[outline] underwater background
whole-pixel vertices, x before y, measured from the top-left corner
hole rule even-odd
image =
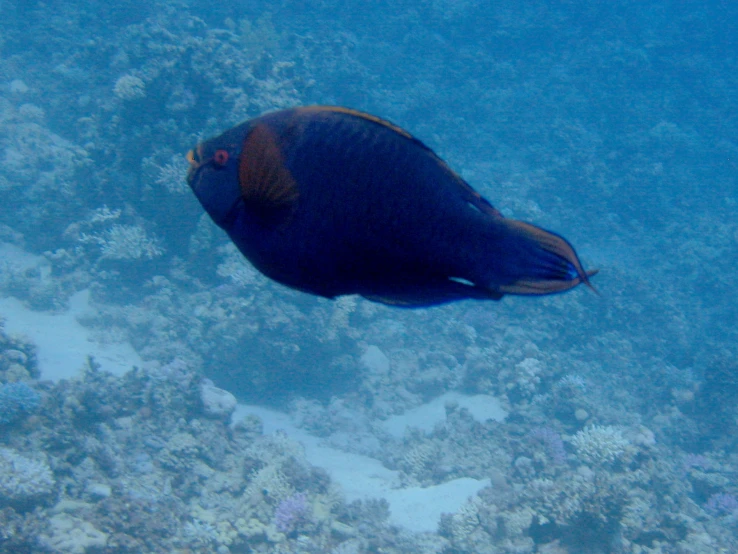
[[[117,2],[0,0],[0,351],[0,553],[232,552],[319,553],[701,553],[738,551],[738,302],[738,4],[726,1],[500,2],[457,0],[211,2],[122,0]],[[426,143],[507,216],[530,221],[568,237],[588,268],[599,268],[595,294],[583,287],[559,296],[459,303],[420,310],[393,309],[354,297],[323,300],[275,285],[251,268],[204,212],[185,184],[186,153],[196,142],[270,110],[316,103],[348,106],[386,117]]]

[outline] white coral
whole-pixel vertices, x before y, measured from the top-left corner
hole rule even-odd
[[[163,254],[163,250],[158,244],[156,240],[148,237],[144,229],[139,226],[116,224],[101,234],[88,235],[83,232],[80,236],[80,242],[98,244],[100,247],[103,259],[127,260],[146,259],[152,259]]]
[[[260,469],[252,471],[249,477],[251,481],[247,487],[245,495],[248,499],[259,494],[265,494],[272,498],[278,502],[295,494],[295,491],[288,481],[285,475],[274,465],[268,465]]]
[[[113,89],[114,94],[119,98],[123,100],[131,100],[145,97],[145,84],[141,79],[132,75],[122,75],[116,82]]]
[[[403,457],[403,468],[410,474],[416,476],[423,472],[438,456],[438,450],[433,443],[421,443],[414,446],[405,453]]]
[[[54,490],[55,482],[51,470],[47,463],[28,458],[9,448],[0,448],[0,500],[6,500],[12,503],[24,503],[49,494]]]
[[[571,440],[572,443],[576,450],[579,457],[584,461],[588,463],[601,465],[611,463],[620,458],[626,451],[630,443],[623,435],[619,428],[612,426],[600,426],[594,425],[578,432]]]
[[[479,527],[480,523],[479,509],[481,502],[478,496],[467,500],[465,504],[461,506],[458,512],[452,515],[450,522],[450,532],[455,542],[460,543],[467,541],[474,531]]]
[[[182,155],[176,155],[171,157],[167,164],[161,166],[157,166],[158,170],[158,175],[155,181],[159,185],[166,189],[171,193],[176,194],[182,194],[187,192],[188,188],[185,178],[188,166],[187,160]]]
[[[544,369],[544,365],[539,359],[528,357],[516,365],[516,374],[515,381],[520,390],[528,394],[532,394],[541,380],[540,375]]]
[[[203,521],[198,519],[194,519],[185,523],[183,530],[184,537],[190,547],[194,546],[202,548],[212,546],[215,541],[217,543],[218,531],[212,523]]]
[[[531,525],[536,514],[530,507],[522,507],[520,509],[503,513],[503,519],[505,526],[506,533],[508,538],[517,538],[526,534]]]
[[[119,218],[122,212],[118,209],[111,210],[104,204],[102,207],[95,209],[92,213],[89,218],[89,222],[93,224],[96,223],[102,223],[111,220],[115,220]]]

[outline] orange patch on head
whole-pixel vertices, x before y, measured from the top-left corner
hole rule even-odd
[[[257,125],[248,135],[243,144],[238,166],[239,182],[242,196],[247,204],[256,205],[262,207],[267,211],[284,207],[296,201],[299,195],[297,184],[289,170],[285,167],[283,155],[277,142],[277,138],[271,130],[264,125]]]

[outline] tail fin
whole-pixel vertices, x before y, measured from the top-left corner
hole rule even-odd
[[[582,283],[597,292],[591,284],[589,278],[596,274],[599,270],[585,271],[573,247],[563,237],[525,222],[509,219],[503,219],[504,225],[508,226],[509,231],[523,240],[527,245],[526,251],[523,255],[525,259],[525,276],[511,283],[498,285],[497,290],[504,294],[529,295],[544,295],[566,291]]]

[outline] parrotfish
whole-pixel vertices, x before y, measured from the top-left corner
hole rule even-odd
[[[423,143],[402,128],[372,115],[341,107],[308,106],[274,112],[252,119],[196,146],[187,156],[191,165],[186,180],[208,214],[228,235],[245,257],[267,277],[290,287],[329,299],[355,293],[373,301],[396,306],[425,307],[463,299],[499,299],[506,295],[542,295],[566,291],[582,283],[591,286],[589,278],[597,271],[585,271],[573,247],[561,236],[526,222],[506,218]]]

